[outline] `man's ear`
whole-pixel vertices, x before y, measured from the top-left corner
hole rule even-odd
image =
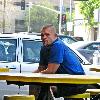
[[[55,32],[55,36],[58,37],[58,36]]]

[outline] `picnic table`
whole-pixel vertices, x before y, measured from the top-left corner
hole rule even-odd
[[[34,73],[13,73],[7,72],[4,72],[0,73],[0,80],[4,80],[13,82],[17,83],[17,82],[21,84],[25,84],[29,85],[32,84],[32,85],[36,84],[45,85],[46,89],[47,93],[46,91],[47,94],[44,94],[48,96],[48,89],[50,88],[47,88],[51,85],[64,84],[70,83],[71,84],[91,84],[100,83],[100,77],[96,75],[77,75],[61,74],[50,74]]]

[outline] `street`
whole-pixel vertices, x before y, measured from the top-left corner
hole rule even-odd
[[[16,85],[10,84],[12,85],[7,85],[5,81],[0,81],[0,100],[3,100],[3,96],[5,95],[18,94],[18,91],[20,95],[21,94],[28,94],[29,93],[28,89],[28,85],[22,86],[20,87],[20,91],[19,91],[19,87]]]

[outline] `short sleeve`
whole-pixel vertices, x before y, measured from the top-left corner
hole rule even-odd
[[[49,63],[55,63],[59,64],[63,62],[64,49],[62,45],[60,44],[54,43],[56,44],[52,45],[50,52],[49,61]]]

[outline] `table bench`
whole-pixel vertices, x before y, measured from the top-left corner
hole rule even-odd
[[[4,80],[18,82],[23,84],[32,85],[30,84],[34,85],[34,84],[38,85],[36,84],[51,86],[59,84],[91,84],[100,83],[100,76],[94,75],[76,75],[62,74],[58,75],[60,74],[50,74],[34,73],[12,73],[8,72],[10,73],[4,72],[6,73],[0,73],[0,80]],[[48,88],[47,89],[48,91]]]
[[[90,93],[90,95],[93,95],[100,94],[100,89],[88,89],[87,88],[86,93]]]
[[[0,72],[9,72],[9,68],[0,68]]]
[[[51,88],[50,89],[50,93],[52,97],[50,97],[54,99],[52,100],[64,100],[64,98],[82,98],[86,100],[89,99],[90,100],[90,93],[83,93],[74,95],[68,96],[63,97],[55,98]],[[66,92],[67,92],[67,91],[66,90]]]
[[[35,100],[35,96],[33,95],[4,95],[4,96],[3,100]]]

